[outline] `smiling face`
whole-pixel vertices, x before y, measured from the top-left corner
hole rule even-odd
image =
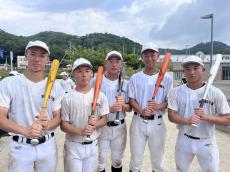
[[[91,79],[93,75],[93,71],[92,71],[91,67],[84,65],[82,65],[80,66],[75,69],[74,70],[72,73],[73,78],[76,80],[77,85],[82,86],[80,87],[84,87],[89,86],[90,82]]]
[[[111,57],[107,60],[106,61],[105,65],[107,73],[110,75],[118,75],[122,67],[122,61],[119,57],[113,56]]]
[[[154,66],[156,64],[159,57],[159,53],[155,51],[151,50],[147,50],[143,52],[142,55],[142,59],[145,66],[145,67],[150,68]]]
[[[184,74],[186,77],[188,84],[202,83],[203,81],[203,77],[205,73],[205,68],[201,65],[197,63],[187,63],[189,64],[185,64],[183,67]]]
[[[45,68],[45,66],[48,62],[49,58],[48,52],[42,48],[38,47],[33,47],[29,48],[26,52],[25,55],[28,61],[28,67],[27,69],[32,72],[43,72]]]

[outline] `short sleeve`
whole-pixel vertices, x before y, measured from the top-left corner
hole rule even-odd
[[[172,89],[169,91],[168,98],[168,108],[173,110],[178,111],[177,97],[176,93],[176,89],[174,89],[176,88]]]
[[[0,106],[5,108],[9,109],[11,100],[11,97],[9,87],[7,85],[7,80],[4,80],[0,81]]]
[[[100,110],[99,108],[100,114],[101,116],[106,115],[110,113],[109,108],[109,106],[107,98],[104,94],[105,93],[100,92],[100,97],[101,99],[100,104],[101,102]]]
[[[226,114],[230,114],[230,108],[227,100],[225,94],[224,96],[223,92],[218,89],[217,88],[216,95],[216,101],[215,101],[217,114],[222,115]]]
[[[59,110],[61,107],[61,101],[64,95],[64,92],[60,84],[61,83],[55,82],[55,86],[54,84],[55,88],[55,98],[52,110],[53,112]]]
[[[131,98],[135,98],[135,92],[134,81],[133,77],[131,77],[128,85],[128,97]]]
[[[62,106],[61,111],[61,120],[66,121],[70,121],[70,109],[68,101],[68,96],[67,98],[68,94],[66,94],[62,99],[61,104],[61,108]]]

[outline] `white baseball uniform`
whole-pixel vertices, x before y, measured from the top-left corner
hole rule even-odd
[[[74,88],[75,88],[75,84],[73,80],[71,78],[67,78],[66,80],[61,79],[60,84],[61,82],[61,86],[63,87],[65,93],[67,93]]]
[[[125,120],[125,112],[123,111],[119,113],[119,118],[118,118],[121,122],[121,124],[116,125],[114,122],[116,118],[116,113],[109,113],[107,116],[108,121],[107,125],[101,128],[101,134],[99,138],[99,162],[98,171],[103,171],[105,168],[106,163],[108,156],[109,151],[111,151],[111,158],[112,166],[115,168],[121,168],[122,164],[122,160],[124,153],[126,144],[127,132]],[[107,96],[109,104],[110,107],[114,105],[116,103],[116,99],[118,86],[118,79],[113,81],[103,76],[103,80],[101,88],[101,91]],[[128,81],[124,79],[121,96],[123,96],[126,103],[128,103],[128,91],[127,93],[128,85]],[[91,85],[94,85],[95,80],[93,80]]]
[[[64,164],[65,172],[74,172],[72,171],[81,172],[90,172],[94,171],[97,165],[98,155],[98,151],[97,140],[100,134],[100,130],[95,130],[91,136],[92,143],[86,145],[85,139],[86,137],[81,136],[77,135],[73,135],[66,133],[64,149]],[[87,93],[83,93],[73,90],[68,93],[63,97],[62,104],[61,117],[63,121],[67,121],[72,125],[78,128],[84,128],[88,123],[88,117],[91,113],[92,109],[92,103],[93,99],[94,89],[92,89]],[[107,99],[105,95],[101,92],[100,92],[97,103],[98,104],[96,114],[98,118],[109,113],[109,108]]]
[[[35,117],[40,113],[42,105],[44,92],[46,87],[47,78],[39,82],[35,83],[26,78],[24,75],[18,75],[16,76],[8,77],[1,81],[0,90],[0,106],[9,109],[9,119],[13,121],[22,126],[28,127],[32,125],[35,121]],[[39,144],[35,146],[28,144],[28,140],[25,136],[13,134],[13,139],[16,138],[16,141],[11,141],[9,151],[9,172],[19,172],[32,171],[33,168],[37,172],[47,172],[45,171],[55,172],[56,168],[57,161],[57,157],[56,142],[53,136],[53,130],[50,130],[44,133],[45,143]],[[52,112],[59,110],[61,107],[61,100],[64,93],[63,90],[58,82],[55,82],[54,86],[51,93],[50,98],[47,105],[46,114],[49,119],[53,118]]]
[[[178,172],[187,172],[192,161],[195,155],[198,160],[201,167],[202,171],[218,172],[219,167],[219,153],[215,137],[215,125],[211,123],[202,120],[198,123],[198,127],[194,127],[189,125],[176,125],[179,131],[176,146],[175,153],[176,167]],[[199,107],[199,102],[202,98],[205,90],[205,86],[195,90],[188,88],[186,83],[171,90],[169,94],[168,104],[168,108],[173,110],[177,112],[181,116],[187,118],[191,117],[195,113],[194,109]],[[230,113],[230,109],[226,98],[222,92],[218,88],[211,86],[207,96],[208,101],[204,105],[204,110],[206,114],[213,115],[221,115],[225,114]]]
[[[131,123],[130,132],[130,147],[131,155],[130,170],[134,172],[140,171],[142,164],[146,142],[148,142],[150,152],[150,156],[152,168],[153,171],[158,172],[163,171],[163,158],[165,141],[166,133],[166,129],[162,115],[165,113],[165,110],[159,110],[154,112],[154,119],[150,119],[145,122],[143,118],[139,114],[135,112]],[[152,99],[152,97],[158,75],[159,73],[155,74],[151,76],[145,74],[142,70],[132,76],[129,83],[129,98],[134,98],[142,109],[146,108],[148,105],[148,101]],[[166,73],[162,81],[155,99],[158,104],[163,102],[167,102],[168,91],[172,88],[172,79]]]

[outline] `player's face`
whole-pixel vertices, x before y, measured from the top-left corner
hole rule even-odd
[[[152,67],[156,64],[159,57],[159,53],[155,51],[149,50],[147,50],[143,52],[142,57],[143,62],[146,68],[147,67]]]
[[[73,72],[72,74],[74,79],[76,80],[77,84],[81,85],[82,86],[89,86],[90,82],[91,79],[93,74],[92,70],[89,66],[85,66],[84,65],[77,67]]]
[[[201,82],[203,81],[203,77],[205,72],[205,68],[199,64],[195,63],[190,63],[183,66],[184,73],[188,82],[191,83]]]
[[[115,75],[119,73],[122,67],[122,60],[118,57],[111,57],[106,61],[106,65],[105,63],[106,70],[108,74],[112,74]]]
[[[42,48],[36,47],[32,47],[30,48],[26,51],[25,55],[28,61],[28,70],[29,70],[33,72],[39,72],[44,71],[45,67],[45,66],[48,62],[49,56],[48,57],[48,52]]]

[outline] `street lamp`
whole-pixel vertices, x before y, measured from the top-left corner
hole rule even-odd
[[[186,50],[186,54],[187,56],[190,55],[190,50],[189,46],[191,45],[185,45]]]
[[[206,15],[201,17],[201,19],[211,19],[211,47],[210,62],[210,69],[212,65],[213,48],[213,22],[214,14],[208,14]]]

